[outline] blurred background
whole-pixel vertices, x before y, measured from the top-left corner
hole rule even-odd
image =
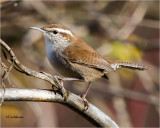
[[[11,0],[9,1],[1,0],[1,38],[12,48],[20,62],[33,70],[46,72],[53,75],[57,74],[48,61],[46,56],[44,40],[40,32],[30,29],[31,26],[42,27],[49,24],[61,24],[66,26],[72,30],[77,36],[86,42],[102,55],[121,60],[135,62],[143,64],[150,68],[146,71],[134,71],[122,68],[114,72],[108,74],[110,80],[102,79],[96,80],[91,87],[87,96],[88,101],[96,106],[109,116],[121,127],[159,127],[159,52],[159,1],[105,1],[65,1],[61,2],[57,1],[39,1]],[[1,107],[1,126],[4,127],[93,127],[93,125],[79,115],[68,108],[60,104],[54,103],[22,102],[4,102]],[[32,88],[51,89],[51,85],[44,81],[35,78],[29,77],[14,70],[9,73],[9,77],[10,83],[6,78],[5,83],[6,88],[13,88],[14,85],[17,88]],[[85,91],[87,83],[79,82],[65,82],[65,88],[70,91],[78,95],[81,95]],[[8,116],[23,116],[24,118],[11,119],[5,118]],[[4,71],[1,66],[1,76]],[[4,62],[4,57],[2,53],[1,57]]]

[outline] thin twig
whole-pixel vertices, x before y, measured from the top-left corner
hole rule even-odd
[[[6,78],[7,72],[9,69],[1,60],[1,59],[0,57],[0,62],[2,67],[4,70],[4,72],[1,79],[1,84],[4,91],[3,90],[2,97],[0,103],[0,107],[4,101],[5,87],[4,80],[5,76]]]
[[[132,16],[131,15],[131,19],[128,21],[127,22],[117,33],[117,35],[116,35],[118,39],[124,40],[128,38],[130,34],[134,31],[137,25],[142,21],[145,14],[147,10],[148,6],[146,3],[142,2],[141,1],[135,10]]]
[[[104,96],[112,95],[114,96],[126,98],[138,101],[143,102],[154,105],[155,106],[159,106],[158,100],[159,101],[158,97],[153,95],[149,95],[144,93],[131,90],[123,88],[117,88],[111,85],[107,85],[106,87],[105,85],[105,89],[97,87],[98,86],[93,86],[95,87],[90,89],[94,91],[94,94],[97,93],[97,95],[100,94],[109,94]],[[103,86],[104,84],[100,82],[96,83],[100,86]]]
[[[13,0],[9,1],[0,7],[1,10],[3,10],[8,7],[12,5],[14,5],[21,1],[22,0]]]
[[[11,61],[14,62],[14,68],[18,70],[19,68],[22,72],[23,73],[27,75],[41,79],[46,81],[52,84],[53,85],[55,85],[58,89],[59,87],[55,81],[52,80],[54,79],[49,78],[49,77],[42,73],[37,72],[33,70],[32,70],[29,68],[21,64],[10,47],[3,41],[0,39],[0,44],[2,47],[3,48],[8,52],[11,58]]]

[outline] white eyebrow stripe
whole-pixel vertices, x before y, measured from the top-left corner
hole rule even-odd
[[[58,28],[54,28],[59,32],[63,32],[71,35],[72,37],[73,35],[71,31]]]
[[[54,28],[54,30],[58,30],[56,31],[69,34],[72,36],[74,36],[71,31],[62,29],[60,28]],[[49,30],[53,30],[53,28],[48,29],[50,28],[46,29]]]

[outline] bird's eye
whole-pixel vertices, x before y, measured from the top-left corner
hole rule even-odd
[[[59,32],[56,30],[54,30],[53,33],[56,34]]]

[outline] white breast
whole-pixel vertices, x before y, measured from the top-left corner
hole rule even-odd
[[[73,77],[79,78],[79,75],[74,72],[70,67],[68,64],[68,63],[65,58],[61,55],[61,53],[63,49],[59,49],[59,48],[56,43],[51,41],[47,38],[45,38],[46,50],[47,56],[50,63],[58,73],[66,77],[68,77],[75,78]]]

